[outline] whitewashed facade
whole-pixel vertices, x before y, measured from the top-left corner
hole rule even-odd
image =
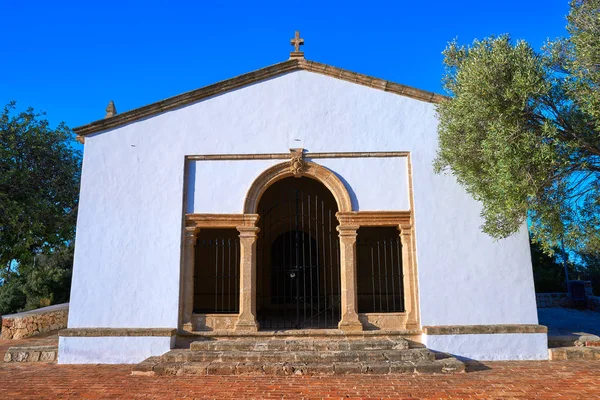
[[[117,115],[77,129],[85,142],[72,289],[68,326],[70,333],[59,338],[59,363],[132,363],[166,352],[175,344],[174,334],[154,335],[153,329],[184,331],[185,287],[185,232],[187,214],[242,214],[248,191],[257,177],[271,167],[288,161],[281,159],[255,159],[251,156],[289,153],[290,148],[304,148],[305,162],[312,162],[334,173],[347,189],[353,212],[400,211],[410,215],[414,241],[415,299],[417,316],[416,337],[430,348],[477,360],[547,359],[547,338],[543,330],[534,328],[538,323],[527,231],[525,227],[513,236],[498,242],[481,232],[480,207],[450,175],[435,175],[432,166],[437,147],[436,96],[412,89],[403,95],[397,85],[375,87],[377,82],[361,75],[334,76],[338,69],[318,70],[303,59],[289,61],[254,73],[232,85],[222,81],[210,91],[187,94],[160,103],[146,114],[140,109]],[[331,157],[311,158],[312,154],[330,153]]]

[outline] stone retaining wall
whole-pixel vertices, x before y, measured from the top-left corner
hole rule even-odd
[[[569,297],[567,293],[536,293],[537,308],[563,307],[573,307],[573,302]],[[587,308],[594,311],[600,311],[600,296],[592,296],[586,293],[587,304]]]
[[[44,346],[22,347],[10,347],[4,357],[4,362],[17,362],[21,363],[28,362],[57,362],[58,346],[54,345],[55,346]]]
[[[0,339],[19,339],[54,330],[67,328],[68,310],[68,303],[64,303],[21,313],[2,316],[2,327]]]
[[[572,300],[569,298],[567,293],[536,293],[537,308],[563,307],[568,307],[572,306]]]

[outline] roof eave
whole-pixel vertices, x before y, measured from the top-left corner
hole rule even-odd
[[[199,101],[203,99],[233,90],[289,72],[297,70],[304,70],[325,75],[381,90],[412,98],[418,100],[437,104],[448,97],[441,95],[350,71],[320,63],[303,59],[291,59],[284,62],[276,64],[248,73],[172,97],[107,118],[74,128],[74,132],[80,136],[84,136],[118,127]]]

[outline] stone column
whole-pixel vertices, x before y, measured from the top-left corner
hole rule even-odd
[[[404,277],[403,281],[404,295],[404,305],[407,316],[406,329],[419,329],[418,317],[417,290],[416,272],[414,267],[413,236],[413,230],[411,225],[406,224],[398,226],[402,249],[402,268]]]
[[[256,243],[259,228],[255,227],[238,227],[240,242],[240,313],[235,328],[236,331],[257,331],[259,327],[256,317]]]
[[[182,326],[185,331],[193,331],[192,318],[194,299],[194,281],[195,255],[196,237],[198,230],[194,227],[186,227],[185,230],[184,253],[183,278],[182,303],[183,303],[182,312]]]
[[[341,225],[337,227],[339,233],[340,243],[341,291],[341,320],[338,326],[339,329],[345,331],[359,331],[363,330],[363,326],[359,320],[357,310],[357,283],[356,260],[356,239],[359,226],[355,225]]]

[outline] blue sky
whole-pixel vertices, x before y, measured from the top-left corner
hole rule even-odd
[[[309,59],[427,90],[442,93],[440,82],[443,70],[441,53],[448,41],[456,37],[463,43],[495,34],[510,33],[514,39],[525,39],[538,49],[549,38],[564,35],[568,0],[522,1],[380,1],[358,2],[299,1],[225,2],[151,0],[139,1],[49,1],[0,1],[2,56],[0,64],[0,105],[16,99],[20,109],[29,106],[48,113],[47,118],[54,124],[63,121],[74,127],[102,118],[108,101],[114,100],[119,113],[288,59],[290,49],[289,40],[298,29],[305,40],[305,57]]]

